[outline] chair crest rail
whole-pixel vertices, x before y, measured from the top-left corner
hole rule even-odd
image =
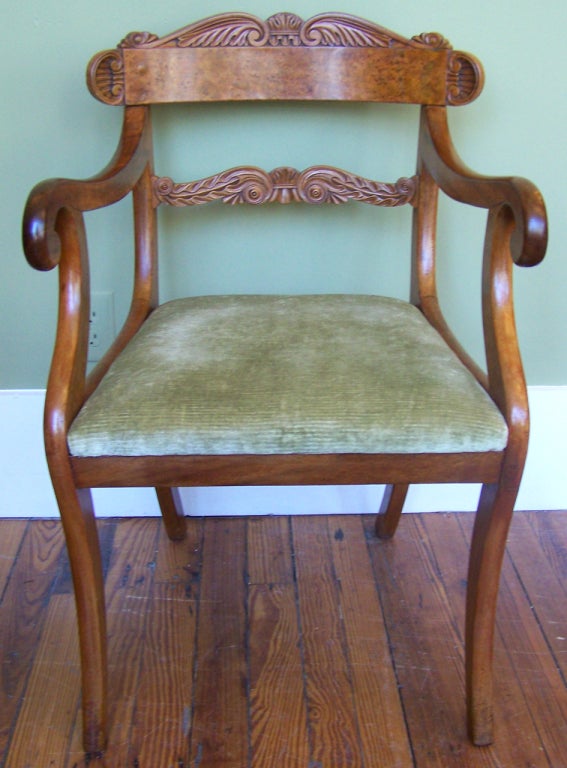
[[[94,96],[105,103],[114,105],[155,101],[155,94],[149,98],[145,82],[148,70],[157,66],[156,54],[166,62],[171,59],[172,51],[199,51],[244,48],[254,50],[263,49],[269,59],[271,51],[294,48],[332,52],[337,49],[358,50],[378,49],[383,52],[369,66],[378,68],[396,66],[410,70],[409,58],[414,59],[415,66],[409,77],[416,79],[423,75],[423,69],[434,71],[433,78],[439,80],[438,89],[424,97],[424,103],[466,104],[475,99],[483,88],[484,78],[482,67],[476,58],[467,53],[453,50],[450,42],[437,32],[424,33],[407,38],[376,24],[349,14],[335,13],[320,14],[305,21],[295,14],[282,12],[263,20],[248,13],[226,13],[213,16],[161,37],[146,31],[131,32],[113,49],[100,52],[90,62],[87,75],[88,86]],[[389,86],[361,94],[361,100],[414,101],[411,88],[404,96],[393,96]],[[144,85],[128,87],[127,82],[141,77]],[[295,98],[329,98],[328,92],[322,97],[307,96],[303,93]],[[177,93],[171,100],[186,100]],[[192,59],[187,73],[195,71]],[[274,66],[282,66],[279,58]],[[175,66],[179,67],[179,59],[175,59]]]
[[[228,204],[250,204],[257,205],[276,202],[283,204],[298,202],[313,204],[341,204],[353,200],[377,206],[392,207],[408,204],[415,206],[418,192],[418,177],[400,178],[395,184],[373,181],[330,166],[312,166],[302,171],[289,167],[278,167],[269,173],[257,167],[241,166],[198,180],[185,183],[174,183],[171,178],[152,176],[152,183],[155,205],[163,203],[178,207],[200,205],[219,200]]]

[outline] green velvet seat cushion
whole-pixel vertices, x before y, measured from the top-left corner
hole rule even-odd
[[[213,296],[175,300],[158,307],[114,364],[74,421],[68,438],[73,456],[135,455],[342,453],[433,453],[502,450],[507,442],[507,427],[497,407],[414,306],[398,300],[366,295],[262,296]]]

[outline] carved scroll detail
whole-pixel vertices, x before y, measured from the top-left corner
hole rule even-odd
[[[125,85],[123,61],[119,50],[108,50],[102,52],[94,57],[89,64],[87,80],[88,87],[94,97],[108,104],[117,105],[123,102]]]
[[[452,47],[450,42],[440,34],[436,32],[431,32],[427,33],[422,33],[419,35],[412,37],[412,42],[420,46],[436,49],[451,49]]]
[[[452,52],[449,58],[447,76],[447,102],[454,106],[466,104],[474,100],[479,94],[482,89],[484,82],[483,71],[479,62],[471,55],[460,52]]]
[[[147,47],[153,43],[159,43],[160,40],[157,35],[149,32],[130,32],[119,44],[118,48],[136,48]]]
[[[417,177],[401,178],[395,183],[376,182],[330,166],[313,166],[301,172],[291,167],[276,168],[269,173],[254,167],[238,167],[197,181],[177,184],[167,177],[153,177],[153,189],[156,204],[165,203],[178,207],[199,205],[219,200],[229,204],[249,203],[257,205],[270,202],[285,204],[296,202],[315,204],[331,203],[340,204],[354,200],[378,206],[392,207],[407,204],[415,205],[418,183]]]

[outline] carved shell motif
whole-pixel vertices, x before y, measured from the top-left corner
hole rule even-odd
[[[199,205],[219,200],[229,204],[247,203],[257,205],[270,202],[288,203],[299,202],[314,204],[332,203],[339,204],[354,200],[378,206],[392,207],[415,202],[417,190],[417,177],[403,178],[392,184],[369,180],[336,168],[327,166],[313,166],[301,172],[291,167],[279,167],[269,173],[254,167],[237,167],[197,181],[176,184],[169,177],[153,177],[153,190],[156,204],[165,203],[178,207]]]

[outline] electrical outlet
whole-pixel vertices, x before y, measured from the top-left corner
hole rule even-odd
[[[89,323],[88,362],[95,362],[100,360],[114,339],[115,335],[114,304],[114,296],[113,292],[93,292],[91,295],[91,305]]]

